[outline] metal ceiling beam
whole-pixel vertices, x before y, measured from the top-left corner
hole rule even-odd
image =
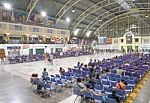
[[[56,21],[57,24],[59,21],[62,17],[68,10],[82,0],[69,0],[66,4],[62,6],[62,7],[56,15],[55,18],[57,18]]]
[[[107,36],[110,35],[108,36],[113,35],[113,37],[119,36],[124,34],[122,34],[120,33],[114,36],[114,32],[115,31],[119,31],[117,30],[121,31],[123,29],[125,30],[123,31],[125,34],[126,30],[125,32],[126,29],[132,30],[129,28],[128,28],[130,23],[131,25],[132,23],[133,22],[128,23],[130,22],[127,22],[129,18],[129,14],[125,14],[124,17],[122,14],[122,17],[116,18],[113,20],[111,21],[113,22],[106,23],[108,24],[104,26],[101,30],[104,34],[104,30],[107,34]],[[137,21],[137,24],[135,25],[138,25],[138,26],[135,28],[139,30],[137,31],[139,34],[140,30],[140,29],[147,28],[149,28],[150,26],[150,25],[146,25],[142,27],[141,26],[143,23],[144,22],[139,19],[135,17],[135,19],[138,19],[134,21]],[[121,23],[124,23],[123,27],[119,28],[115,28],[115,30],[114,28],[116,24],[115,24],[118,20],[120,24]],[[141,13],[140,11],[140,15],[145,16],[145,12],[143,12]],[[110,32],[111,29],[113,32],[113,33],[110,33],[110,34],[106,32]],[[109,26],[109,28],[107,31],[107,27]],[[139,24],[140,21],[140,26],[138,24]]]
[[[28,12],[28,14],[26,20],[27,22],[34,8],[38,2],[40,0],[30,0],[30,1],[27,7],[26,12]]]
[[[76,19],[77,20],[74,20],[73,24],[72,22],[72,27],[71,34],[73,34],[73,33],[76,28],[80,23],[82,20],[83,20],[92,13],[100,9],[103,9],[101,8],[117,3],[114,1],[108,0],[104,0],[102,1],[101,1],[94,5],[89,8],[80,14]]]
[[[88,31],[92,28],[98,23],[101,22],[99,20],[101,19],[102,20],[104,16],[111,15],[109,14],[114,15],[116,15],[114,14],[121,12],[126,11],[128,10],[121,10],[122,7],[116,7],[112,9],[111,9],[108,11],[101,14],[97,17],[92,20],[83,31],[82,34],[83,34]],[[115,12],[115,10],[118,10],[118,12]]]
[[[84,10],[78,7],[77,8],[75,4],[74,7],[74,9],[78,10],[82,12],[84,11]],[[59,3],[63,5],[65,5],[63,3],[57,0],[55,1]],[[98,15],[91,14],[91,15],[96,16]],[[80,1],[81,1],[82,0],[80,0]]]
[[[100,25],[98,29],[97,27],[97,30],[92,34],[95,35],[99,35],[100,32],[103,26],[107,24],[109,22],[116,18],[121,16],[124,15],[132,13],[140,12],[142,12],[140,11],[145,12],[145,8],[137,8],[141,10],[135,11],[137,10],[133,11],[132,11],[125,13],[121,14],[110,19],[105,22],[101,25]],[[108,17],[108,16],[107,15],[107,17]],[[105,16],[105,18],[106,18],[106,17]]]
[[[122,7],[120,6],[109,10],[108,11],[101,14],[90,22],[87,27],[83,30],[82,34],[83,34],[89,30],[100,21],[98,20],[103,17],[104,14],[105,16],[109,14],[110,13],[111,13],[115,14],[120,12]],[[119,9],[119,12],[115,12],[115,10],[116,10]],[[128,10],[124,10],[122,11],[126,11]]]

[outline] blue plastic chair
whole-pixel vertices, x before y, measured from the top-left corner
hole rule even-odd
[[[66,81],[66,77],[62,75],[61,78],[61,80]]]
[[[128,80],[127,83],[127,85],[133,87],[133,89],[136,85],[136,82],[133,80]]]
[[[71,77],[67,76],[66,75],[66,80],[68,83],[72,83],[73,82]]]
[[[61,76],[59,74],[55,74],[57,79],[58,77],[60,80]]]
[[[108,80],[107,76],[102,76],[101,79],[103,81],[108,81]]]
[[[47,83],[50,83],[51,81],[50,77],[47,77],[45,78]]]
[[[119,75],[114,75],[115,78],[121,78],[121,76]]]
[[[41,87],[45,87],[45,83],[46,84],[44,81],[40,81],[39,84]]]
[[[127,85],[126,86],[126,90],[125,90],[127,94],[130,94],[132,91],[132,87]]]
[[[81,74],[77,74],[76,72],[75,77],[76,78],[81,78]]]
[[[73,94],[77,95],[77,96],[74,101],[74,103],[75,103],[78,97],[83,95],[82,94],[80,91],[81,90],[78,90],[74,89],[73,92]]]
[[[104,87],[104,90],[106,94],[112,94],[112,88],[110,88]]]
[[[102,103],[103,99],[103,97],[102,96],[94,95],[93,98],[96,103]]]
[[[125,99],[126,97],[126,92],[123,90],[117,90],[116,93],[120,98]]]
[[[50,78],[55,78],[55,76],[53,75],[49,75],[52,77]]]
[[[109,82],[107,81],[102,81],[103,88],[104,87],[105,87],[109,88],[110,86]]]
[[[71,78],[74,78],[74,73],[71,72],[70,75]]]
[[[114,99],[111,99],[107,97],[106,98],[106,103],[116,103],[118,102]]]
[[[91,93],[85,92],[84,94],[83,92],[83,97],[86,99],[93,100],[93,94]]]
[[[56,84],[56,82],[55,78],[51,78],[51,82],[54,84]]]
[[[57,80],[56,83],[57,85],[61,86],[65,86],[65,85],[61,80]]]
[[[109,77],[109,81],[111,82],[115,82],[113,83],[117,82],[115,78],[113,77]]]
[[[101,80],[100,79],[96,79],[96,81],[95,81],[97,85],[101,85]]]
[[[50,84],[45,84],[45,89],[49,90],[50,91],[56,90],[55,89],[55,87]]]
[[[116,87],[117,82],[110,82],[111,88],[115,89]]]
[[[94,84],[96,85],[94,85],[94,90],[97,92],[101,92],[103,89],[103,87],[99,85]]]

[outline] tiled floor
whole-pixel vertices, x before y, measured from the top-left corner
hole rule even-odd
[[[55,59],[54,61],[54,65],[50,65],[49,63],[45,63],[44,61],[41,61],[29,63],[11,64],[4,65],[0,65],[0,103],[50,103],[49,100],[45,99],[42,99],[38,96],[29,91],[29,87],[30,85],[28,81],[26,80],[29,80],[30,76],[32,73],[36,73],[41,74],[41,73],[45,67],[47,68],[50,74],[54,74],[58,73],[59,67],[61,67],[61,66],[66,69],[68,67],[72,67],[77,64],[78,61],[85,63],[89,63],[89,59],[98,59],[100,60],[104,58],[110,58],[121,54],[115,53],[111,53],[113,54],[107,53],[106,53],[102,55],[101,54],[97,54],[89,56],[73,57],[61,59]],[[62,101],[59,103],[73,103],[74,99],[76,96],[73,95]],[[5,72],[6,71],[8,72]]]

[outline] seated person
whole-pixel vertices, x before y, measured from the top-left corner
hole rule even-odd
[[[123,67],[119,67],[117,70],[117,73],[115,73],[120,75],[124,72],[126,71],[121,68]]]
[[[75,90],[79,90],[80,92],[80,90],[85,88],[85,86],[82,81],[81,78],[77,78],[77,80],[74,84],[74,88]]]
[[[77,67],[80,67],[80,62],[78,62],[77,65]]]
[[[38,83],[38,84],[36,83],[41,81],[38,77],[38,74],[32,74],[30,80],[30,82],[32,85],[30,88],[32,88],[33,84],[34,85],[37,85],[37,90],[41,90],[42,88],[42,86]]]
[[[120,80],[120,82],[116,84],[116,89],[119,90],[125,90],[126,89],[126,85],[124,84],[124,80]]]
[[[38,80],[39,80],[38,75],[39,74],[34,74],[34,72],[31,76],[30,80],[31,84],[35,84],[35,81]]]
[[[46,77],[48,77],[48,71],[47,73],[46,69],[45,67],[42,73],[42,76],[43,80],[46,80]]]
[[[88,70],[88,67],[86,63],[82,69],[86,71]]]
[[[96,84],[96,82],[94,78],[92,77],[94,76],[89,76],[88,82],[90,85],[90,89],[94,89],[94,84]]]
[[[80,68],[82,68],[84,65],[82,62],[79,67]]]
[[[114,99],[117,101],[117,103],[121,103],[121,102],[120,98],[116,95],[116,90],[112,90],[112,94],[107,96],[109,97],[107,98]]]
[[[64,75],[65,71],[61,66],[59,71],[61,75]]]
[[[92,93],[92,95],[94,91],[91,89],[90,88],[90,84],[86,84],[85,88],[81,89],[80,92],[84,94],[85,93]],[[86,100],[92,100],[94,98],[85,97],[83,101]],[[83,103],[83,102],[82,101],[82,103]]]
[[[92,59],[90,59],[90,63],[89,61],[88,66],[93,66]]]
[[[86,92],[89,93],[93,93],[93,91],[94,90],[90,89],[90,84],[89,83],[87,84],[86,85],[83,89],[79,90],[84,93]]]
[[[96,65],[98,64],[96,60],[94,60],[93,65],[97,66]]]
[[[96,76],[96,79],[100,79],[100,75],[98,73]]]

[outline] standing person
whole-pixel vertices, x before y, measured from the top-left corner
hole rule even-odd
[[[63,58],[63,52],[61,50],[60,54],[60,58]]]
[[[48,53],[45,53],[44,56],[45,62],[49,61],[48,60]]]
[[[92,66],[93,65],[92,60],[91,58],[90,61],[88,64],[88,66]]]
[[[45,67],[42,73],[42,76],[43,80],[46,80],[46,77],[48,77],[48,71],[47,73],[46,69]]]
[[[51,64],[52,66],[53,64],[53,55],[51,53],[49,56],[49,61]]]

